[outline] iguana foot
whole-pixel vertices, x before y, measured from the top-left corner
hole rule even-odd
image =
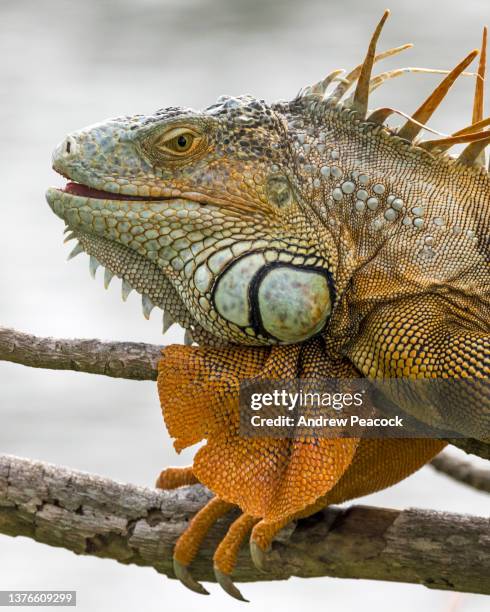
[[[204,538],[214,523],[222,516],[232,509],[234,505],[215,497],[208,502],[194,517],[186,530],[179,538],[175,546],[173,560],[176,577],[187,587],[191,590],[203,594],[208,594],[208,591],[198,582],[194,579],[187,568],[190,564],[196,555]]]
[[[188,568],[198,551],[205,536],[216,521],[236,506],[215,497],[195,515],[185,532],[179,538],[175,546],[173,559],[175,575],[186,587],[195,592],[202,594],[208,594],[207,590],[193,578]],[[217,582],[229,595],[240,601],[247,601],[232,581],[230,575],[235,565],[240,547],[244,540],[260,519],[247,514],[241,514],[232,524],[213,555],[214,571]]]
[[[247,601],[231,580],[230,575],[236,563],[238,552],[243,541],[255,525],[261,520],[246,514],[242,514],[230,527],[228,531],[216,550],[213,557],[214,565],[214,571],[217,581],[224,590],[231,596],[241,601]]]
[[[160,489],[167,490],[174,489],[183,486],[196,484],[199,482],[194,475],[192,466],[182,468],[178,467],[169,467],[162,471],[156,480],[155,487]]]

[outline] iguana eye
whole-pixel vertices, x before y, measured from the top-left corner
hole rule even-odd
[[[202,139],[200,136],[186,128],[177,128],[162,135],[155,145],[160,149],[160,151],[174,155],[182,155],[193,151]]]

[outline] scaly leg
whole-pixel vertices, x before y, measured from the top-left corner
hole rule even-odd
[[[214,565],[214,571],[217,581],[228,594],[237,599],[243,601],[248,601],[242,596],[240,592],[231,580],[230,575],[236,563],[237,556],[241,545],[244,539],[260,519],[243,513],[230,527],[228,531],[216,550],[213,557]]]
[[[449,429],[484,442],[490,440],[490,393],[484,381],[490,376],[490,331],[484,314],[469,299],[451,303],[436,295],[423,295],[401,299],[374,309],[363,321],[359,333],[349,344],[347,352],[355,366],[368,378],[390,380],[395,402],[420,421],[445,429]],[[410,394],[395,382],[399,378],[416,380],[423,379],[445,379],[451,381],[451,387],[444,385],[429,387],[413,386]]]
[[[160,489],[167,490],[174,489],[182,486],[196,484],[199,482],[194,475],[192,466],[182,468],[178,467],[171,467],[167,468],[161,472],[156,481],[155,487]]]
[[[211,527],[218,519],[235,506],[216,497],[208,502],[194,517],[186,530],[178,539],[174,549],[173,561],[176,577],[186,586],[197,593],[208,594],[208,592],[201,584],[194,580],[187,568],[196,555],[204,538]]]

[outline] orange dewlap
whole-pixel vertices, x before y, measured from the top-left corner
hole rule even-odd
[[[239,381],[247,378],[268,379],[318,378],[329,376],[360,376],[349,363],[332,364],[327,357],[321,340],[315,339],[305,344],[265,348],[237,347],[217,348],[174,346],[165,348],[159,366],[158,387],[166,425],[178,451],[204,439],[208,442],[197,452],[193,467],[194,475],[220,498],[239,506],[244,513],[272,522],[293,518],[309,508],[314,512],[319,504],[323,505],[362,495],[395,483],[420,467],[445,445],[441,441],[421,440],[360,440],[355,438],[333,439],[295,439],[243,438],[239,436]],[[395,463],[389,459],[394,456],[398,457]]]
[[[262,438],[240,438],[239,433],[239,411],[238,400],[240,379],[256,377],[275,379],[289,379],[298,376],[298,360],[301,350],[300,344],[267,349],[238,347],[219,349],[173,346],[167,348],[159,365],[159,391],[165,419],[170,435],[176,438],[175,445],[178,451],[205,438],[208,442],[196,455],[193,468],[196,477],[222,499],[236,504],[247,514],[274,520],[292,515],[315,501],[333,487],[351,462],[359,440],[331,440],[323,439],[311,441]]]

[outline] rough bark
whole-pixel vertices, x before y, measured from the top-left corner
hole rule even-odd
[[[484,459],[490,460],[490,444],[480,441],[468,438],[456,438],[452,439],[448,439],[448,442],[459,448],[469,454],[472,454],[480,457]]]
[[[161,346],[143,343],[127,342],[110,342],[93,339],[60,339],[48,337],[44,338],[21,332],[8,328],[0,327],[0,360],[8,361],[31,367],[49,369],[70,370],[121,378],[141,380],[157,380],[157,364],[161,354]]]
[[[268,574],[255,570],[246,548],[242,549],[234,577],[236,581],[281,580],[291,576],[308,577],[327,576],[383,580],[421,584],[432,588],[490,594],[490,519],[463,515],[413,509],[403,511],[352,505],[348,509],[331,508],[299,522],[281,533],[268,556]],[[118,483],[108,479],[39,462],[8,456],[0,456],[0,532],[12,536],[22,535],[43,543],[68,549],[76,553],[111,558],[123,563],[154,567],[158,571],[172,578],[172,549],[177,538],[187,526],[189,519],[210,497],[209,491],[198,485],[167,492]],[[210,559],[233,516],[219,522],[211,531],[192,567],[193,575],[200,580],[214,581]]]
[[[477,467],[468,462],[453,457],[446,453],[441,453],[432,460],[431,465],[438,471],[461,483],[483,492],[490,493],[490,467]]]

